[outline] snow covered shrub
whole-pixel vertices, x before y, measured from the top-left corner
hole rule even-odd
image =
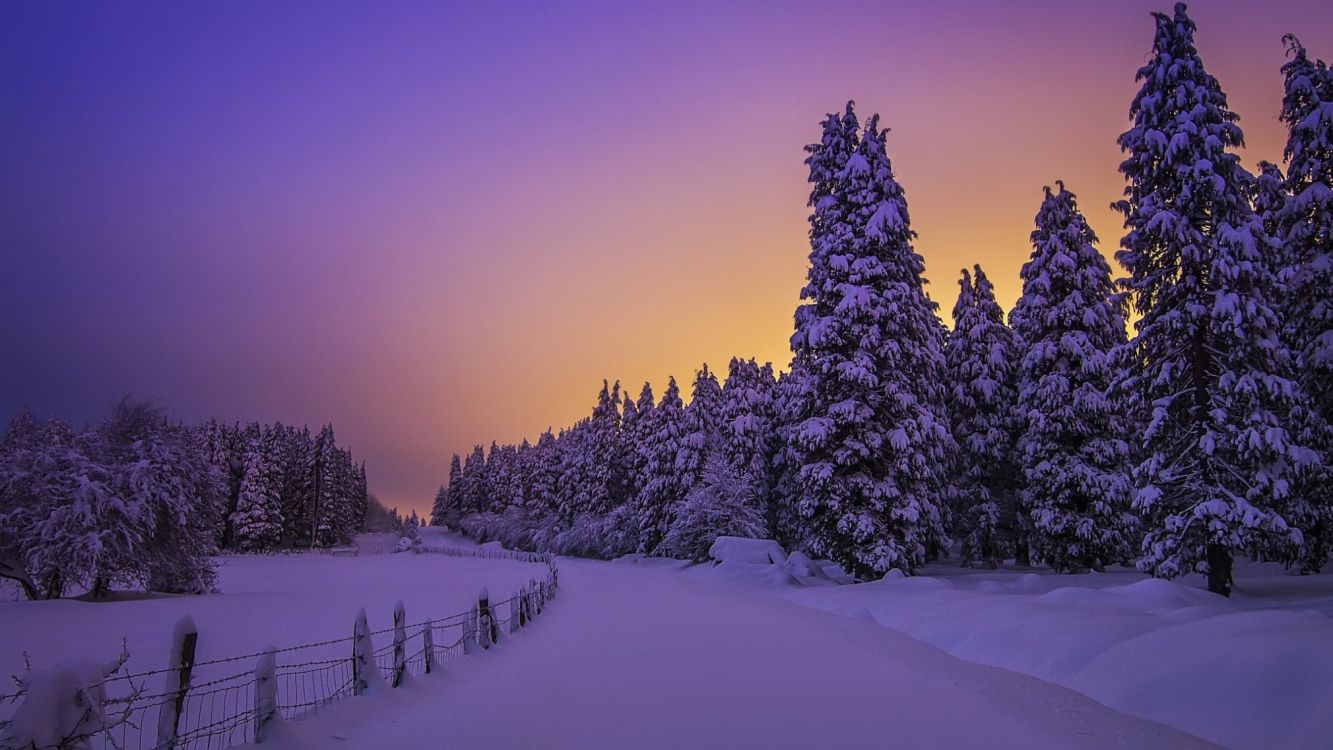
[[[492,540],[499,527],[499,517],[490,513],[475,513],[462,518],[459,523],[459,529],[469,537],[480,543]]]
[[[592,514],[584,514],[577,517],[568,529],[556,535],[554,539],[554,550],[557,554],[585,557],[603,557],[605,548],[603,540],[604,525],[602,519]]]
[[[623,505],[614,509],[603,520],[603,528],[602,532],[603,548],[602,553],[608,559],[630,554],[636,551],[639,539],[639,531],[637,522],[630,506]]]
[[[752,484],[739,476],[719,453],[710,453],[705,460],[703,472],[699,484],[688,494],[667,534],[657,549],[659,555],[700,562],[707,561],[709,548],[719,536],[755,538],[763,537],[767,529],[763,514],[756,508]]]
[[[140,585],[171,592],[197,592],[211,590],[215,576],[209,557],[214,553],[221,492],[217,475],[182,426],[169,424],[159,411],[145,404],[123,401],[115,406],[108,421],[96,428],[77,431],[54,419],[38,432],[14,437],[0,467],[0,525],[12,534],[9,553],[46,589],[47,596],[59,596],[68,584],[89,587],[95,597],[106,594],[111,584]]]

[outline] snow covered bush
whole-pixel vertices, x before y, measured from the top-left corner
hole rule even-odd
[[[113,583],[144,586],[159,591],[200,592],[212,589],[215,574],[209,556],[214,553],[221,492],[218,477],[195,446],[185,428],[168,423],[159,411],[145,404],[123,401],[115,406],[108,421],[95,428],[76,431],[54,420],[34,438],[17,438],[0,468],[0,525],[11,528],[24,569],[47,582],[47,595],[59,595],[67,585],[88,587],[94,596],[105,595]]]
[[[752,485],[736,473],[723,456],[714,452],[705,457],[703,472],[699,483],[688,495],[678,512],[675,520],[657,550],[659,555],[698,562],[707,560],[710,547],[719,536],[756,538],[763,537],[766,531],[766,522],[756,503]]]
[[[106,710],[105,680],[118,672],[128,658],[128,653],[122,650],[120,657],[107,665],[86,659],[73,660],[48,669],[27,671],[18,681],[20,702],[8,726],[0,736],[0,747],[16,750],[88,750],[93,747],[92,738],[126,720],[133,702],[126,705],[122,714],[114,715]]]

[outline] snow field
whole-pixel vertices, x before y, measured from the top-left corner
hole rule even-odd
[[[898,747],[1055,749],[1118,748],[1189,750],[1216,746],[1167,727],[1117,712],[1073,691],[1009,671],[971,664],[877,624],[813,611],[755,590],[704,584],[678,572],[679,563],[647,559],[637,564],[560,560],[561,594],[537,623],[487,653],[449,665],[438,675],[414,680],[406,689],[339,703],[336,708],[290,724],[268,749],[424,747],[587,749],[610,748],[729,748]]]
[[[84,658],[106,663],[120,653],[122,637],[131,655],[126,669],[133,674],[162,668],[168,663],[174,625],[182,615],[192,616],[198,626],[197,663],[258,652],[269,646],[284,647],[334,640],[339,642],[279,655],[279,664],[351,658],[349,641],[357,611],[365,607],[372,632],[391,628],[395,603],[403,601],[409,625],[464,612],[476,605],[478,591],[490,587],[506,598],[533,579],[545,576],[544,566],[508,560],[408,554],[345,556],[319,555],[234,556],[221,559],[218,595],[141,598],[97,603],[72,600],[0,603],[0,674],[21,674],[25,652],[36,670]],[[255,668],[253,658],[196,668],[193,685]],[[153,675],[138,681],[148,694],[161,692],[166,675]],[[420,650],[419,628],[409,628],[409,650]],[[318,691],[330,686],[301,685],[288,681],[283,689]],[[375,650],[383,650],[393,640],[388,632],[374,638]],[[456,627],[435,637],[440,648],[450,645],[442,638],[462,632]],[[6,717],[16,709],[7,702],[0,708]],[[296,696],[284,696],[283,704],[291,704]],[[242,703],[248,696],[227,696]]]
[[[929,567],[921,577],[893,578],[855,586],[780,589],[781,596],[811,608],[873,621],[970,662],[1005,668],[1073,689],[1118,710],[1167,724],[1231,748],[1329,748],[1333,735],[1333,576],[1288,576],[1278,566],[1248,564],[1237,569],[1238,592],[1229,600],[1183,582],[1149,579],[1130,571],[1070,576],[1005,571],[973,573],[942,565]],[[735,571],[700,571],[700,576],[733,581],[744,580]],[[770,586],[772,575],[754,570],[750,582]]]

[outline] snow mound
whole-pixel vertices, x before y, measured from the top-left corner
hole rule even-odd
[[[710,558],[719,563],[782,565],[788,560],[785,551],[776,541],[764,539],[753,539],[720,535],[709,549]]]
[[[1171,581],[1160,579],[1148,579],[1130,584],[1107,588],[1104,592],[1122,597],[1121,605],[1147,612],[1178,610],[1187,607],[1202,607],[1228,609],[1221,606],[1228,601],[1204,590],[1187,587]]]
[[[823,568],[810,559],[807,555],[799,551],[794,551],[787,558],[786,563],[787,571],[792,575],[799,578],[808,578],[829,579],[828,575]]]
[[[1041,575],[1034,573],[1028,573],[1020,576],[1011,584],[1011,588],[1018,591],[1041,591],[1047,588],[1046,583]]]

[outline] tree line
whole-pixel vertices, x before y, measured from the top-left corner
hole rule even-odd
[[[824,120],[820,140],[806,148],[810,185],[810,263],[786,372],[734,358],[723,384],[706,365],[695,375],[688,407],[672,378],[659,400],[646,383],[636,400],[605,381],[591,416],[534,444],[477,446],[464,461],[454,456],[430,520],[520,548],[605,557],[635,552],[701,559],[716,535],[766,536],[837,562],[863,579],[955,554],[966,565],[994,566],[1008,557],[1072,573],[1130,561],[1154,577],[1206,573],[1210,590],[1229,595],[1234,556],[1246,555],[1316,572],[1326,563],[1333,534],[1333,486],[1329,483],[1333,400],[1333,74],[1288,35],[1281,120],[1288,126],[1285,168],[1266,162],[1252,175],[1235,152],[1244,135],[1217,79],[1206,71],[1195,45],[1196,26],[1182,3],[1157,15],[1151,55],[1136,75],[1141,87],[1131,103],[1132,127],[1120,136],[1125,197],[1114,205],[1126,227],[1114,257],[1125,274],[1116,280],[1071,192],[1060,182],[1046,189],[1036,214],[1031,256],[1021,269],[1022,295],[1006,318],[980,265],[963,272],[950,331],[928,294],[904,193],[894,175],[878,115],[861,122],[852,103]]]
[[[0,441],[0,576],[17,582],[28,598],[56,598],[78,588],[102,598],[115,584],[165,592],[203,593],[214,589],[215,569],[211,557],[221,550],[253,552],[343,544],[363,525],[369,502],[364,464],[354,463],[350,451],[337,446],[332,426],[325,426],[313,437],[309,429],[275,424],[227,425],[214,420],[192,425],[175,423],[149,404],[123,399],[101,423],[78,429],[59,419],[40,422],[26,409],[13,417]]]

